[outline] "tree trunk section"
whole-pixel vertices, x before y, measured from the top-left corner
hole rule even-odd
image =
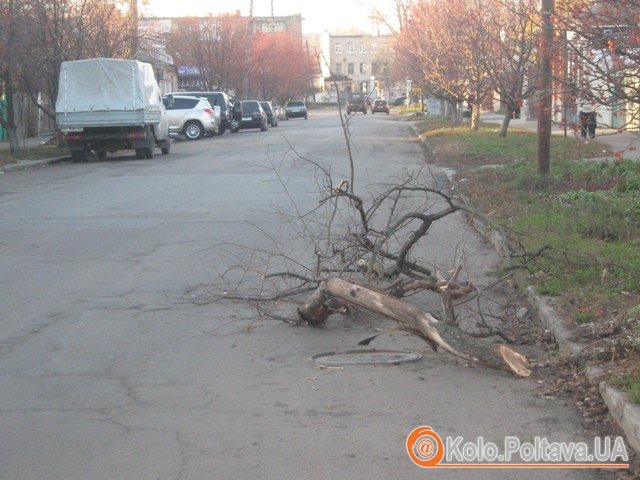
[[[479,127],[480,115],[480,107],[481,107],[479,99],[478,101],[479,96],[478,98],[477,96],[475,101],[472,105],[471,118],[471,127],[470,127],[472,131],[478,131]]]
[[[537,173],[543,175],[550,173],[550,156],[552,117],[551,109],[552,107],[552,88],[553,86],[551,58],[554,38],[554,34],[552,20],[552,16],[554,8],[554,0],[542,0],[541,5],[542,30],[540,44],[540,92],[538,125],[537,162]]]
[[[499,133],[499,137],[502,138],[506,138],[508,131],[509,125],[513,114],[513,110],[511,106],[510,105],[506,105],[505,110],[505,112]]]
[[[319,325],[325,322],[331,310],[325,303],[331,299],[368,310],[396,321],[406,330],[422,338],[432,346],[435,351],[439,347],[467,361],[493,368],[505,370],[521,377],[529,377],[532,372],[527,368],[528,362],[526,357],[500,342],[490,339],[475,338],[452,325],[441,322],[430,314],[385,293],[365,286],[359,285],[337,278],[332,278],[322,282],[307,302],[298,309],[300,316],[312,325]]]

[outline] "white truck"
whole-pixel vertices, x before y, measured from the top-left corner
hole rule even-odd
[[[63,62],[60,69],[59,89],[56,105],[56,121],[71,152],[73,162],[86,162],[90,152],[94,151],[98,158],[105,158],[107,153],[133,148],[138,159],[154,157],[154,148],[159,147],[164,155],[170,152],[169,128],[160,90],[154,76],[151,65],[134,60],[96,58],[92,59]]]

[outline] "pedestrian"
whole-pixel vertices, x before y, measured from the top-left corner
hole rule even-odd
[[[597,115],[595,103],[585,98],[581,98],[578,103],[578,116],[581,138],[594,138],[597,125]]]
[[[515,106],[513,110],[513,115],[512,115],[514,119],[520,119],[521,117],[521,109],[523,105],[523,101],[520,95],[517,95],[515,103]]]

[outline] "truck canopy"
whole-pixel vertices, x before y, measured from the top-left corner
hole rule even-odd
[[[134,60],[127,60],[104,58],[91,59],[63,62],[61,66],[58,97],[56,103],[56,111],[58,115],[68,113],[112,111],[162,110],[161,94],[153,73],[151,65]]]

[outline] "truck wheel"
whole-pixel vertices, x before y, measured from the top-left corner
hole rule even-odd
[[[144,149],[142,148],[136,148],[135,150],[136,158],[139,159],[144,159],[145,157]]]
[[[200,138],[203,136],[204,130],[202,126],[199,122],[195,121],[190,121],[185,124],[184,130],[184,135],[190,140],[195,140]]]
[[[88,160],[88,154],[86,150],[72,150],[71,153],[71,159],[74,163],[78,163],[87,162]]]
[[[154,148],[153,146],[151,147],[147,147],[143,148],[144,157],[147,159],[153,159],[154,157]]]

